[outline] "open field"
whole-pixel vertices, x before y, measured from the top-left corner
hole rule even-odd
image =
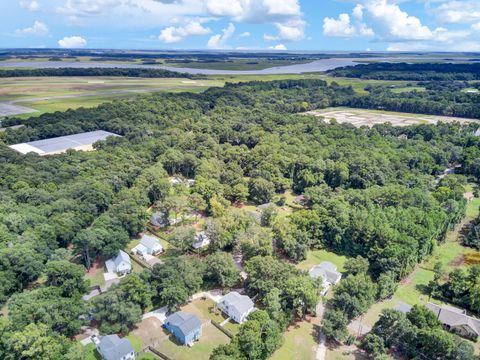
[[[284,344],[272,355],[271,360],[289,360],[293,359],[298,360],[311,360],[315,358],[316,349],[318,345],[317,338],[318,337],[317,330],[317,321],[302,321],[290,327],[284,335]]]
[[[309,111],[303,114],[322,117],[327,121],[335,120],[339,123],[345,123],[354,125],[356,127],[366,126],[371,127],[377,124],[390,123],[394,126],[406,126],[418,124],[436,124],[439,122],[450,122],[471,123],[478,122],[478,120],[462,118],[441,116],[426,115],[373,110],[338,107],[336,108],[329,108],[318,110]]]
[[[249,70],[261,70],[273,67],[307,63],[313,61],[311,60],[269,59],[254,59],[256,58],[248,59],[236,59],[232,58],[224,61],[220,60],[214,61],[199,61],[173,62],[164,62],[164,65],[176,67],[185,67],[197,69],[235,70],[240,70],[244,71]]]

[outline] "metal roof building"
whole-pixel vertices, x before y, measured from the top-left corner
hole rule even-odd
[[[8,147],[23,154],[33,152],[43,156],[62,153],[70,149],[85,151],[93,150],[92,146],[95,142],[103,140],[110,136],[114,136],[118,137],[120,135],[101,130],[82,133],[35,141],[11,145]]]

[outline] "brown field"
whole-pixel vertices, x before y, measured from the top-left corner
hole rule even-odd
[[[335,120],[339,123],[346,123],[354,125],[356,127],[366,126],[371,127],[377,124],[390,123],[394,126],[406,126],[418,124],[436,124],[439,122],[454,122],[467,123],[478,122],[478,120],[462,118],[441,116],[423,115],[418,114],[402,113],[374,110],[370,110],[349,108],[326,108],[328,109],[315,110],[304,113],[304,115],[311,115],[324,118],[327,121]]]

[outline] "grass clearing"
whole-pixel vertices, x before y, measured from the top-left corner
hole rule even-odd
[[[312,250],[308,251],[307,255],[307,259],[306,259],[298,264],[297,263],[297,267],[301,269],[306,271],[310,270],[313,266],[317,265],[324,261],[328,261],[331,262],[337,266],[337,270],[341,272],[344,271],[344,265],[347,258],[346,256],[339,255],[335,253],[322,249],[323,250]]]
[[[169,357],[176,360],[208,360],[214,348],[220,345],[229,343],[231,339],[213,325],[208,323],[203,325],[202,330],[202,334],[199,341],[195,343],[191,348],[177,343],[172,335],[169,335],[169,338],[164,341],[157,346],[157,350],[163,353]]]
[[[303,321],[291,327],[287,331],[284,335],[284,344],[272,355],[271,360],[289,360],[293,359],[298,360],[311,360],[315,358],[316,349],[318,345],[317,340],[317,324],[313,321],[311,322],[307,321]]]

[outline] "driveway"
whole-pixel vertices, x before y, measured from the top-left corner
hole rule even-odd
[[[319,333],[319,344],[317,348],[316,355],[316,360],[325,360],[327,348],[326,345],[326,337],[322,330],[321,326],[320,328]],[[319,322],[320,324],[323,318],[324,310],[323,302],[321,301],[320,301],[316,308],[316,312],[317,316],[319,318]]]

